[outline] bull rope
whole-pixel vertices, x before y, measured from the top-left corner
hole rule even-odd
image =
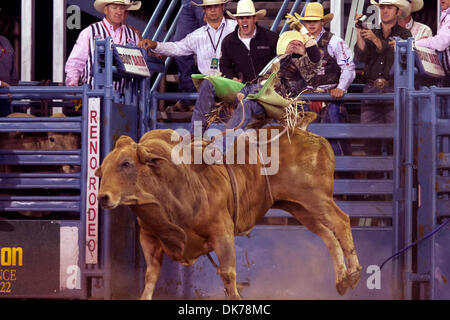
[[[447,219],[446,221],[439,226],[434,230],[429,233],[422,238],[415,241],[406,247],[397,252],[388,258],[381,264],[380,269],[381,270],[386,263],[395,257],[401,254],[402,254],[412,247],[429,238],[433,235],[437,233],[439,231],[446,225],[450,222],[450,219]]]

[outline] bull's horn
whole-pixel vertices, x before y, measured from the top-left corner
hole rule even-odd
[[[131,145],[129,144],[135,143],[133,139],[132,138],[128,136],[122,135],[117,140],[115,144],[115,148],[121,148],[127,145]]]
[[[168,161],[167,159],[161,156],[155,154],[149,151],[146,147],[141,144],[138,144],[137,149],[137,154],[138,158],[141,163],[156,167],[159,166],[159,161],[163,160],[164,161]]]

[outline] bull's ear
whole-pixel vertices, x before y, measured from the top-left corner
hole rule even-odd
[[[117,140],[115,144],[115,148],[121,148],[128,145],[135,143],[133,139],[132,138],[128,136],[122,135]]]
[[[98,167],[95,172],[95,174],[94,172],[95,176],[99,177],[99,179],[102,175],[101,167]]]
[[[167,161],[167,159],[150,152],[145,146],[138,144],[137,149],[137,156],[140,162],[144,164],[149,165],[153,167],[159,167],[159,166],[162,161]]]

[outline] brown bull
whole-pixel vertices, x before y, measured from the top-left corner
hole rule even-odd
[[[74,150],[80,148],[80,135],[75,133],[65,132],[46,132],[42,133],[38,132],[8,132],[0,134],[0,149],[9,150],[52,150],[56,151],[63,150]],[[80,170],[79,166],[67,165],[63,165],[60,167],[64,173],[72,173],[79,172]],[[34,116],[29,114],[16,112],[8,115],[7,118],[34,118]],[[51,116],[54,117],[66,117],[63,113],[57,113]],[[3,171],[10,171],[8,166],[5,166]]]
[[[297,129],[289,139],[286,134],[279,137],[279,172],[273,175],[262,175],[260,159],[256,164],[229,164],[230,171],[222,164],[174,164],[171,151],[178,145],[179,136],[173,130],[153,130],[145,134],[137,144],[131,138],[123,136],[118,139],[114,149],[104,160],[101,167],[97,171],[97,175],[102,177],[98,197],[101,207],[112,209],[120,205],[128,205],[137,216],[140,227],[140,240],[147,266],[144,291],[141,298],[150,299],[160,273],[163,253],[184,265],[192,265],[199,256],[215,251],[220,263],[218,270],[229,298],[240,299],[236,284],[234,236],[248,233],[270,208],[280,208],[289,212],[311,231],[320,236],[327,247],[333,261],[336,279],[336,289],[342,296],[349,287],[354,288],[359,280],[361,268],[355,250],[348,216],[333,201],[334,156],[328,141],[312,133]],[[239,143],[235,143],[234,150],[236,156]],[[236,199],[232,189],[238,190]],[[247,153],[246,161],[250,160]]]

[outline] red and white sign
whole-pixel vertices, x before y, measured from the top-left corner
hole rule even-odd
[[[95,172],[100,165],[100,98],[89,98],[88,108],[88,162],[87,177],[86,200],[86,257],[85,255],[86,264],[98,264],[98,244],[99,226],[98,222],[99,208],[97,197],[99,186],[99,178],[95,176]]]
[[[445,73],[441,65],[437,54],[435,50],[423,47],[416,46],[415,49],[417,56],[422,67],[424,73],[429,76],[434,77],[445,77]]]
[[[119,55],[120,59],[124,66],[126,72],[142,76],[149,77],[150,73],[145,60],[140,49],[123,47],[119,46],[115,46],[116,51]]]

